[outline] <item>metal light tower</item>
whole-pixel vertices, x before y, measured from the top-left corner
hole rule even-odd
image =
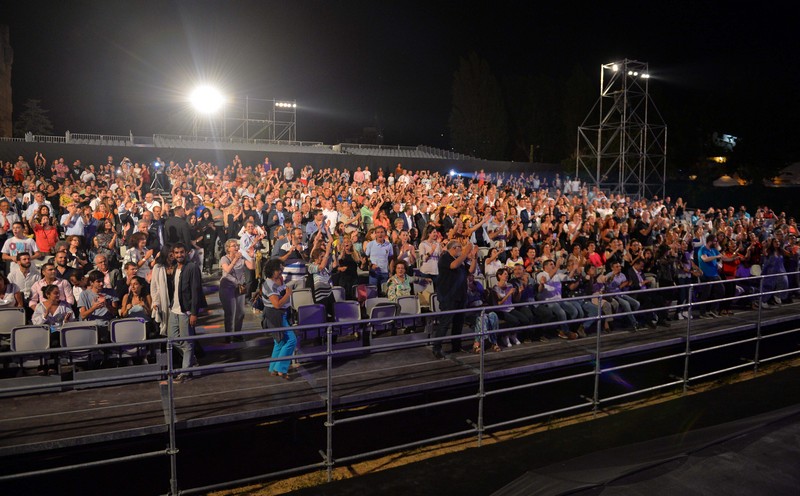
[[[621,61],[601,65],[600,97],[577,131],[576,175],[585,177],[587,182],[616,193],[635,196],[639,198],[665,194],[667,128],[660,114],[647,93],[650,76],[647,63],[625,59]]]
[[[233,101],[229,106],[231,109],[224,117],[223,135],[227,138],[239,138],[247,140],[292,141],[297,141],[297,103],[293,100],[279,100],[250,98],[249,96],[242,100]]]

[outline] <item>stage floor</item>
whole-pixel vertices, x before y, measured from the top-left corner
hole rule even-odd
[[[27,395],[0,399],[0,456],[90,444],[156,434],[167,430],[167,386],[154,379],[148,382]],[[304,359],[301,351],[292,370],[293,379],[289,381],[268,375],[265,366],[205,375],[175,386],[176,419],[179,430],[255,419],[266,419],[324,411],[327,386],[326,359]],[[400,397],[409,394],[478,383],[481,356],[465,353],[452,354],[445,360],[435,360],[422,333],[375,339],[374,344],[403,341],[410,347],[390,351],[366,353],[345,342],[336,347],[347,347],[348,353],[335,359],[332,376],[334,407],[341,408]],[[593,366],[596,352],[596,339],[591,335],[587,338],[571,341],[557,340],[529,343],[485,354],[484,367],[487,381],[572,365]],[[686,321],[673,321],[671,327],[630,333],[623,330],[603,335],[600,349],[602,359],[667,349],[685,342]],[[226,344],[223,339],[215,339],[205,345],[206,354],[200,364],[229,363],[268,357],[272,351],[269,341],[262,338],[243,343]],[[742,331],[755,333],[758,311],[742,311],[731,317],[692,321],[691,337],[693,341],[725,336]],[[798,303],[762,311],[762,327],[796,320]],[[212,311],[199,333],[214,334],[222,332],[215,319],[221,320],[212,303]],[[259,329],[256,316],[248,315],[246,329]]]

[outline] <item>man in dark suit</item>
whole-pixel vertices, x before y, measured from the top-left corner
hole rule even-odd
[[[269,240],[273,239],[273,235],[276,230],[284,225],[286,219],[289,218],[289,214],[284,210],[283,202],[278,200],[266,216],[266,231]]]
[[[164,227],[164,220],[161,214],[162,212],[162,207],[156,206],[152,208],[153,219],[148,228],[147,234],[148,236],[146,245],[148,249],[152,249],[154,253],[159,253],[166,243],[166,235]]]
[[[429,221],[429,215],[427,212],[427,202],[422,201],[417,212],[414,216],[415,225],[421,237],[424,233]]]
[[[390,225],[393,226],[396,219],[401,217],[403,213],[401,206],[399,202],[392,203],[392,208],[388,215],[390,221]]]
[[[450,230],[454,227],[455,221],[453,217],[454,209],[452,205],[447,205],[445,208],[445,215],[441,222],[441,234],[445,237],[447,237]]]
[[[405,207],[404,211],[400,216],[404,223],[404,229],[408,231],[415,227],[415,221],[413,211],[413,207],[409,202]]]
[[[191,246],[191,235],[189,225],[185,218],[185,209],[179,206],[173,209],[173,215],[164,222],[165,245],[170,246],[180,243],[187,247]]]
[[[654,328],[658,325],[665,327],[669,327],[670,325],[667,320],[667,312],[665,300],[661,294],[657,292],[638,293],[634,297],[640,304],[640,310],[651,309],[660,309],[656,311],[637,315],[637,319],[643,320],[648,327]],[[643,258],[639,257],[633,260],[626,273],[627,280],[631,283],[629,287],[630,291],[637,291],[650,288],[650,280],[646,279],[643,274],[644,262]]]
[[[526,199],[522,199],[520,203],[522,208],[520,212],[520,219],[523,229],[527,231],[531,226],[531,219],[530,202]]]

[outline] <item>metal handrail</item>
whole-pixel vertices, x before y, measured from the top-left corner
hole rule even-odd
[[[150,340],[143,343],[147,345],[166,343],[168,358],[167,371],[139,373],[115,377],[74,380],[71,384],[113,383],[126,378],[146,378],[168,374],[170,448],[165,452],[154,452],[105,460],[96,464],[121,462],[138,457],[168,454],[172,466],[170,483],[171,493],[194,494],[322,468],[326,469],[330,480],[334,466],[357,460],[441,441],[475,435],[479,445],[485,432],[521,423],[588,408],[596,412],[599,405],[651,392],[682,385],[685,393],[689,383],[725,373],[757,366],[761,363],[798,355],[800,351],[792,351],[773,357],[759,358],[757,345],[755,356],[744,363],[692,376],[688,374],[690,357],[708,351],[754,342],[758,345],[762,340],[800,332],[800,327],[764,335],[761,331],[761,309],[759,305],[756,337],[748,337],[719,345],[692,350],[692,315],[686,320],[685,347],[684,352],[607,367],[601,366],[607,352],[601,352],[602,332],[595,334],[594,370],[486,391],[483,386],[486,373],[484,365],[485,347],[481,345],[477,392],[443,400],[429,401],[384,411],[339,418],[334,415],[333,404],[332,372],[334,359],[342,355],[352,354],[352,350],[334,350],[331,338],[334,329],[356,326],[366,330],[369,326],[404,318],[399,316],[354,321],[292,326],[288,328],[256,330],[238,333],[243,336],[267,334],[287,330],[298,332],[325,328],[329,338],[326,350],[302,355],[303,360],[327,359],[327,387],[325,398],[328,411],[325,422],[329,440],[322,462],[204,487],[178,490],[176,466],[178,452],[176,436],[173,375],[180,372],[213,371],[262,365],[287,358],[266,358],[182,369],[174,366],[171,351],[176,341],[199,341],[220,337],[214,334]],[[478,400],[478,423],[471,428],[416,441],[339,458],[334,458],[332,430],[339,425],[473,400]],[[491,424],[483,423],[484,401],[493,395],[595,376],[594,394],[574,404]],[[654,363],[677,359],[685,356],[684,377],[617,395],[601,397],[597,383],[601,375]],[[696,302],[694,296],[695,290],[708,285],[732,283],[725,280],[627,292],[632,295],[686,288],[689,293],[688,303],[604,315],[588,316],[571,320],[565,323],[591,323],[599,329],[602,320],[665,310],[695,309],[698,305],[753,299],[760,302],[763,297],[791,290],[774,289],[764,292],[764,280],[771,277],[794,276],[799,273],[773,274],[734,280],[758,283],[758,291],[753,294]],[[449,314],[476,314],[553,302],[549,301],[511,304],[446,311],[420,315],[430,321]],[[452,335],[439,338],[427,338],[421,342],[391,343],[376,343],[363,347],[366,352],[382,352],[413,347],[427,346],[431,342],[453,340]],[[116,343],[47,350],[43,354],[92,349],[114,349],[143,344],[136,343]],[[508,328],[499,330],[463,333],[460,338],[478,338],[482,340],[492,334],[500,334],[514,331]],[[44,387],[53,388],[53,383],[37,386],[32,385],[16,388],[6,388],[5,392],[30,391]],[[612,294],[565,298],[559,301],[580,301],[593,298],[610,298]],[[2,480],[38,475],[38,471],[4,476]],[[35,355],[29,352],[0,353],[0,358]],[[84,464],[47,469],[55,472],[82,468]],[[517,328],[527,330],[554,325],[548,322]]]

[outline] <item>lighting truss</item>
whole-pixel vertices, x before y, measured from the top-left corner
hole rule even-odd
[[[648,94],[650,75],[647,63],[627,59],[602,65],[600,77],[600,97],[577,130],[576,175],[585,179],[588,183],[610,191],[640,198],[665,194],[667,126]]]
[[[297,141],[297,102],[292,100],[261,99],[246,97],[228,101],[221,114],[218,118],[206,119],[201,122],[202,131],[210,132],[211,137],[238,138],[248,140],[288,141]]]

